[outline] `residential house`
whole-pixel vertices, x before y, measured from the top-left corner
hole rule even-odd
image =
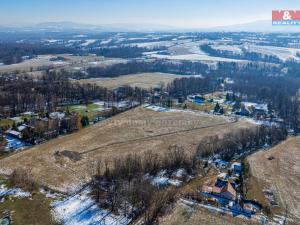
[[[229,200],[235,201],[237,198],[237,192],[233,186],[230,182],[219,179],[217,179],[217,181],[210,184],[203,185],[202,190],[202,192],[211,194]]]

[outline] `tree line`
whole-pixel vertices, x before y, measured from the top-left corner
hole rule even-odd
[[[208,44],[205,44],[200,46],[201,50],[207,53],[211,56],[218,57],[235,59],[246,60],[255,61],[259,61],[271,63],[279,63],[283,62],[276,56],[272,55],[267,55],[255,52],[250,52],[244,48],[241,48],[241,53],[236,53],[232,51],[227,50],[223,50],[215,49]]]
[[[143,56],[143,53],[151,51],[148,49],[150,48],[146,48],[134,46],[121,46],[119,47],[99,48],[92,48],[88,50],[89,53],[98,55],[99,56],[109,57],[118,58],[135,58]],[[166,50],[166,47],[156,47],[152,49],[150,50],[152,51],[159,51]]]
[[[174,145],[170,146],[165,153],[146,152],[142,154],[130,154],[112,159],[106,160],[99,159],[89,164],[88,169],[92,178],[92,187],[94,199],[102,206],[114,212],[122,211],[127,217],[136,218],[140,216],[144,219],[145,224],[151,224],[156,221],[157,217],[166,210],[171,203],[175,200],[176,192],[176,188],[170,188],[162,189],[151,184],[149,177],[157,175],[157,173],[163,170],[170,176],[178,169],[184,169],[188,175],[195,175],[204,174],[206,165],[203,159],[218,154],[225,160],[231,160],[236,154],[240,154],[260,148],[266,144],[273,145],[286,138],[286,133],[284,128],[259,126],[261,127],[240,129],[235,132],[226,134],[221,138],[217,136],[207,137],[200,141],[196,151],[186,151],[182,146]]]
[[[205,139],[200,142],[197,149],[197,155],[206,158],[217,154],[221,156],[222,159],[226,160],[230,160],[236,155],[242,154],[246,152],[250,152],[254,149],[260,148],[267,144],[269,146],[274,145],[286,139],[287,135],[286,129],[284,127],[268,126],[260,126],[253,128],[246,128],[238,130],[233,132],[227,133],[221,138],[218,136],[212,136]]]
[[[0,76],[0,114],[4,117],[11,117],[28,111],[44,113],[56,111],[59,107],[71,104],[87,104],[96,99],[97,99],[109,102],[115,102],[127,99],[141,101],[145,98],[145,91],[139,88],[124,87],[117,92],[91,84],[80,84],[75,82],[71,82],[62,72],[49,71],[39,78],[34,78],[28,75],[23,76],[9,75],[5,74]]]
[[[0,42],[0,63],[2,63],[6,65],[19,63],[23,61],[25,60],[23,59],[29,59],[34,57],[38,55],[49,54],[61,54],[70,53],[68,54],[76,53],[76,50],[72,48],[69,48],[61,46],[49,46],[41,44],[19,43],[9,43],[1,44]]]

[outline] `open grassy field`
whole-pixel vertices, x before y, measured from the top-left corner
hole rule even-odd
[[[244,127],[255,126],[244,121],[233,122],[221,117],[198,113],[190,112],[156,112],[149,109],[138,107],[101,122],[75,133],[52,140],[46,143],[0,160],[0,166],[2,173],[9,172],[15,168],[31,168],[34,176],[40,183],[56,189],[65,191],[86,181],[89,177],[88,168],[92,161],[99,159],[112,161],[114,157],[118,157],[131,153],[142,153],[147,151],[151,151],[161,153],[167,150],[170,145],[178,145],[190,151],[194,151],[197,147],[199,142],[203,137],[217,134],[221,135],[227,132]],[[80,160],[75,161],[71,160],[67,157],[57,158],[55,152],[66,150],[75,152],[80,156]]]
[[[267,151],[261,151],[250,156],[247,160],[250,166],[250,170],[251,174],[249,184],[254,183],[256,184],[249,187],[249,195],[252,195],[252,198],[260,199],[264,198],[263,189],[268,189],[273,192],[275,201],[279,206],[271,206],[271,209],[273,216],[280,215],[285,215],[286,207],[287,206],[288,217],[293,219],[294,223],[299,225],[300,219],[300,176],[300,137],[292,137],[271,149]],[[268,202],[266,198],[264,201]]]
[[[95,104],[90,104],[84,105],[86,104],[82,104],[80,105],[74,105],[68,106],[68,110],[71,112],[73,112],[77,113],[82,116],[88,116],[90,120],[91,121],[92,121],[102,112],[106,110],[103,105]]]
[[[171,211],[167,213],[167,215],[160,219],[160,223],[158,224],[165,225],[256,225],[261,224],[252,221],[246,220],[240,218],[236,218],[229,215],[223,215],[219,213],[213,212],[206,209],[198,207],[191,207],[186,205],[179,202],[174,207]]]
[[[97,78],[85,79],[75,82],[96,84],[100,86],[105,87],[109,89],[113,89],[122,86],[127,86],[144,88],[145,89],[157,87],[159,86],[161,82],[165,84],[172,82],[175,78],[180,78],[185,76],[172,74],[162,73],[142,73],[140,74],[132,74],[118,77],[114,78]]]

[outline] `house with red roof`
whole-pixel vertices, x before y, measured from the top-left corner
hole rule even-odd
[[[212,183],[203,185],[202,190],[202,192],[207,193],[230,200],[235,201],[237,198],[237,192],[233,186],[229,181],[225,181],[218,179],[217,180],[217,181]]]

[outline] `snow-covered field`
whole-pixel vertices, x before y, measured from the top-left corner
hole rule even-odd
[[[211,47],[216,50],[224,51],[228,51],[233,53],[236,54],[241,54],[242,52],[241,48],[237,46],[231,45],[212,45]]]
[[[214,57],[202,54],[194,54],[176,55],[167,55],[153,54],[148,57],[159,59],[178,60],[198,61],[202,61],[219,62],[248,62],[244,60],[230,59],[228,58]]]
[[[111,39],[106,39],[108,40],[103,40],[99,43],[102,45],[108,44],[113,40]]]
[[[65,199],[56,201],[51,204],[52,208],[52,214],[57,222],[66,225],[124,225],[129,224],[130,220],[121,214],[117,215],[112,214],[110,211],[99,208],[95,201],[89,196],[89,190],[87,189],[82,192],[73,196],[71,196]]]
[[[171,41],[158,41],[154,42],[149,42],[135,43],[131,43],[130,46],[135,46],[140,47],[147,48],[151,49],[157,47],[169,47],[173,45],[174,43]]]
[[[104,59],[106,60],[97,61],[93,61],[88,63],[88,65],[94,65],[109,66],[116,64],[122,63],[126,63],[129,61],[125,59]]]
[[[251,45],[248,45],[244,46],[244,48],[251,52],[255,52],[267,55],[277,56],[280,59],[284,61],[288,60],[289,59],[293,59],[297,61],[300,61],[300,58],[296,56],[297,52],[300,53],[300,49],[291,48],[287,48],[271,46],[265,46]]]
[[[50,43],[55,43],[63,40],[50,39],[48,39],[43,41]]]

